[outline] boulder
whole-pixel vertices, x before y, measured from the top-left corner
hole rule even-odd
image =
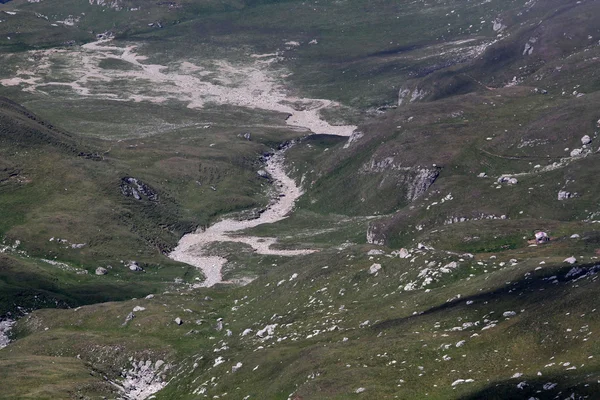
[[[563,262],[571,264],[575,264],[577,261],[575,257],[573,256],[570,257],[565,259]]]
[[[574,149],[570,152],[570,156],[572,157],[576,157],[581,155],[583,151],[583,149],[577,148],[579,149]]]
[[[232,373],[234,373],[240,369],[243,365],[241,362],[238,362],[236,365],[232,366]]]
[[[402,248],[398,251],[395,251],[393,254],[398,256],[399,258],[404,259],[410,257],[410,254],[408,250],[404,248]]]
[[[377,249],[371,249],[373,250],[369,250],[367,254],[369,256],[381,255],[385,254],[385,252],[381,250]]]
[[[371,274],[375,274],[380,271],[382,267],[381,264],[374,264],[370,267],[369,272]]]
[[[535,233],[535,239],[538,244],[544,243],[549,241],[550,239],[547,233],[542,231],[539,231]]]
[[[581,139],[581,143],[584,145],[590,144],[592,140],[589,135],[584,135]]]
[[[563,201],[571,198],[575,196],[570,192],[561,190],[561,191],[558,192],[558,196],[557,197],[559,201]]]
[[[174,321],[177,325],[181,325],[183,324],[183,320],[181,318],[177,317],[177,319],[176,317]]]
[[[126,317],[124,323],[121,325],[123,326],[127,325],[134,317],[135,319],[135,314],[132,312],[130,312]]]
[[[106,275],[108,272],[109,271],[105,268],[103,267],[99,267],[95,270],[95,274],[98,275]]]
[[[136,261],[130,261],[128,265],[128,268],[132,271],[136,272],[143,271],[143,269],[138,265]]]
[[[518,183],[518,180],[515,178],[508,175],[503,175],[496,181],[499,183],[506,183],[512,185],[514,185]]]

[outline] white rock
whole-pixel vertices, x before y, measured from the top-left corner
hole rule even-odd
[[[173,321],[178,325],[182,325],[183,323],[182,319],[178,317]]]
[[[590,144],[592,140],[591,139],[589,135],[584,135],[581,139],[582,144],[585,145]]]
[[[571,151],[570,154],[571,157],[576,157],[581,155],[583,151],[583,149],[575,149]]]
[[[232,373],[234,373],[238,371],[243,365],[241,362],[238,362],[236,365],[232,366]]]
[[[574,234],[570,236],[571,239],[575,239],[580,238],[580,235],[578,234]]]
[[[381,250],[377,249],[371,249],[367,254],[368,256],[381,255],[385,254],[385,252]]]
[[[515,316],[516,314],[516,312],[512,311],[507,311],[503,313],[503,317],[507,318],[510,317]]]
[[[279,325],[277,324],[270,324],[272,325],[267,325],[266,327],[262,329],[257,332],[256,336],[261,337],[261,338],[265,336],[265,334],[268,336],[272,336],[276,327]]]
[[[250,328],[246,329],[242,332],[241,336],[245,336],[252,332],[252,329],[248,329]]]
[[[103,267],[99,267],[95,270],[95,274],[98,275],[106,275],[108,272],[109,271],[105,268]]]
[[[393,254],[398,256],[399,258],[404,259],[410,257],[410,254],[407,249],[403,248],[402,248],[398,251],[393,252]]]
[[[371,274],[375,274],[379,271],[380,271],[382,267],[381,264],[376,264],[378,263],[374,264],[370,267],[369,272]]]
[[[213,367],[215,367],[225,362],[224,358],[221,356],[217,358],[214,363]]]
[[[565,259],[563,262],[571,264],[575,264],[577,261],[575,257],[573,256],[570,257]]]
[[[145,307],[139,306],[135,306],[133,309],[134,314],[136,312],[145,311],[146,309]]]
[[[358,388],[355,391],[355,393],[360,394],[358,393],[362,393],[366,391],[366,388],[362,387]]]
[[[567,200],[568,199],[573,197],[572,193],[569,193],[571,192],[561,190],[561,191],[558,192],[558,196],[557,197],[559,201]]]

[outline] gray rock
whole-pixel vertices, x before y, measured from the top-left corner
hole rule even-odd
[[[121,325],[123,326],[127,325],[131,320],[135,318],[135,314],[132,312],[130,312],[126,317],[124,323]]]
[[[589,135],[584,135],[581,139],[582,144],[585,145],[590,144],[592,140]]]
[[[108,272],[109,271],[105,268],[103,267],[99,267],[95,270],[95,274],[98,275],[106,275]]]

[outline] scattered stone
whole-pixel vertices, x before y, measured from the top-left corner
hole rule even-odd
[[[99,267],[95,270],[95,274],[98,275],[106,275],[108,272],[109,271],[105,268],[103,267]]]
[[[366,388],[362,387],[360,387],[356,389],[355,392],[355,393],[359,394],[362,393],[366,391]]]
[[[257,171],[257,174],[262,177],[265,178],[267,178],[269,175],[267,171],[260,169],[262,170]]]
[[[575,264],[577,261],[575,257],[573,256],[570,257],[565,259],[563,262],[571,264]]]
[[[177,325],[181,325],[183,324],[183,320],[181,318],[177,317],[177,319],[176,317],[174,321]]]
[[[477,177],[480,178],[485,178],[489,176],[484,172],[482,172],[478,174]]]

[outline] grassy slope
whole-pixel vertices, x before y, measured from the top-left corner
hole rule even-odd
[[[41,310],[21,320],[16,331],[17,341],[0,354],[2,365],[23,365],[18,369],[1,368],[10,384],[9,396],[36,396],[35,391],[48,390],[48,397],[101,396],[111,391],[100,376],[116,379],[131,355],[136,359],[166,359],[176,365],[170,384],[158,398],[197,398],[217,396],[233,398],[410,398],[566,398],[572,394],[592,397],[599,391],[598,344],[592,333],[599,327],[596,270],[598,238],[594,225],[584,221],[597,212],[596,153],[557,170],[518,177],[518,185],[497,189],[494,181],[499,174],[529,171],[562,159],[586,133],[595,138],[598,97],[594,45],[582,49],[578,41],[556,57],[542,52],[520,87],[481,91],[480,84],[459,91],[452,80],[465,72],[454,67],[444,70],[449,80],[440,75],[411,82],[426,85],[438,82],[437,101],[412,104],[371,120],[361,126],[365,136],[346,150],[338,139],[314,136],[290,150],[290,169],[309,184],[298,213],[280,224],[254,229],[259,234],[280,236],[284,245],[314,245],[323,249],[320,253],[291,260],[246,255],[233,248],[239,273],[250,270],[262,276],[246,287],[233,289],[218,288],[158,295],[154,299],[92,305],[76,310]],[[442,174],[424,197],[408,205],[404,197],[407,188],[393,184],[399,175],[385,170],[366,177],[359,172],[366,161],[392,157],[404,167],[440,165]],[[522,56],[522,46],[532,33],[525,28],[488,51],[482,60],[465,68],[477,77],[492,76],[485,58],[508,54],[501,76],[485,83],[502,85],[531,60]],[[581,10],[555,12],[551,1],[546,8],[531,10],[531,21],[553,15],[541,43],[551,43],[563,34],[564,22]],[[385,253],[401,246],[413,248],[414,259],[366,255],[373,246],[363,245],[369,222],[386,243]],[[451,261],[456,261],[459,267],[418,290],[405,289],[410,282],[423,283],[419,275],[426,268],[437,268]],[[130,168],[155,183],[167,170],[138,171],[126,159],[131,149],[111,150],[110,162]],[[128,141],[137,145],[135,159],[148,162],[150,149],[160,148],[163,138]],[[50,367],[54,362],[77,378],[57,388]],[[546,246],[529,247],[527,241],[538,228],[548,231],[554,239]],[[508,220],[485,220],[443,225],[449,217],[476,218],[481,214],[507,215]],[[254,333],[271,323],[279,324],[273,337],[262,341]],[[135,305],[146,306],[127,327],[122,327],[123,320]],[[288,10],[295,2],[260,5],[256,10]],[[164,46],[170,33],[152,33],[142,37]],[[575,254],[582,270],[574,273],[561,260]],[[555,198],[560,188],[581,194],[563,203]],[[218,46],[240,39],[240,30],[233,35],[221,34],[215,40]],[[232,336],[214,328],[221,317]],[[367,272],[374,262],[383,265],[377,276]],[[414,250],[418,241],[433,246],[436,250]],[[595,28],[592,21],[575,25],[578,31]],[[313,75],[299,76],[298,81],[308,85],[322,67]],[[314,93],[332,94],[331,86],[323,85],[323,92],[305,85]],[[370,101],[375,98],[364,91],[364,79],[356,89]],[[356,243],[342,250],[334,248],[347,240]],[[38,385],[30,386],[27,376],[39,376]],[[338,34],[338,43],[358,38]],[[549,95],[534,93],[534,87],[547,88]],[[587,95],[581,97],[571,94],[576,86]],[[204,24],[207,33],[215,33],[216,25]],[[171,186],[173,198],[187,198]],[[184,319],[182,327],[172,323],[176,315]],[[237,361],[244,364],[237,373],[230,372]],[[346,88],[344,79],[331,78],[332,82]],[[213,366],[218,356],[224,356],[225,364]],[[352,103],[355,94],[337,97]],[[249,336],[240,336],[246,327],[255,330]],[[267,30],[248,39],[271,36]],[[88,369],[94,371],[95,378],[82,377]],[[452,386],[459,378],[475,381]],[[8,162],[4,171],[14,170],[16,164]],[[206,394],[190,394],[204,386]],[[581,239],[568,239],[573,232],[581,235]],[[365,44],[376,39],[365,33]],[[356,15],[355,8],[347,7],[348,15]],[[484,171],[492,178],[475,178]],[[333,66],[324,75],[340,72]],[[452,329],[477,320],[476,325]],[[454,199],[440,202],[450,192]],[[266,18],[256,11],[255,21]],[[238,11],[214,18],[229,18]],[[379,213],[381,219],[364,218]],[[500,2],[508,10],[511,2]],[[190,28],[182,23],[182,34]],[[362,72],[369,69],[357,62]]]

